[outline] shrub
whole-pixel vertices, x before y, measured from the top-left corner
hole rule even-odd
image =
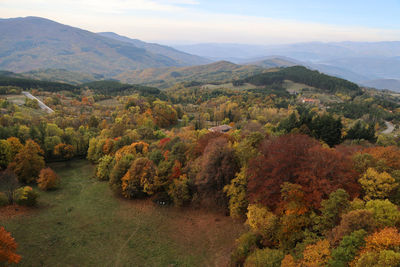
[[[261,239],[261,236],[252,232],[248,232],[243,234],[236,240],[236,247],[231,256],[231,264],[235,266],[242,266],[246,259],[249,254],[257,248]]]
[[[189,181],[186,175],[181,175],[178,179],[174,179],[170,186],[169,187],[168,194],[171,198],[176,206],[180,207],[189,202],[191,198],[190,194],[189,185]]]
[[[283,251],[279,250],[266,248],[262,250],[258,249],[251,254],[246,260],[244,266],[247,267],[279,267],[281,266],[281,262],[284,257]]]
[[[58,183],[59,179],[56,173],[50,168],[45,168],[40,171],[39,177],[37,181],[38,185],[38,187],[42,190],[46,191],[51,189],[55,189]]]
[[[37,203],[38,194],[29,186],[25,186],[20,188],[15,191],[15,198],[16,202],[18,205],[27,206],[35,206]]]
[[[0,192],[0,207],[8,205],[9,203],[7,196],[3,193]]]
[[[274,240],[274,236],[276,231],[278,220],[277,216],[270,212],[267,208],[260,205],[255,205],[251,204],[248,208],[247,218],[247,222],[250,226],[252,230],[256,233],[260,234],[266,241],[272,242]]]
[[[110,155],[106,155],[99,159],[99,164],[97,165],[96,176],[99,180],[104,181],[108,181],[110,177],[110,174],[112,170],[113,166],[113,157],[109,156]]]

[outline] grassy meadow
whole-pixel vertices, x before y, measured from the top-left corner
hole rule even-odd
[[[72,161],[69,165],[60,162],[50,166],[62,177],[58,190],[47,192],[40,192],[39,204],[37,208],[22,210],[12,215],[6,215],[0,211],[0,224],[12,233],[19,245],[18,252],[23,257],[19,266],[226,266],[229,261],[229,255],[235,240],[243,230],[243,225],[219,214],[191,209],[179,209],[171,207],[160,207],[147,200],[124,200],[113,195],[106,182],[100,182],[92,178],[94,167],[86,161]]]

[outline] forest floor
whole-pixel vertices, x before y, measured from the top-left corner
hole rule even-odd
[[[15,212],[10,212],[14,207],[0,210],[0,224],[12,233],[19,245],[17,252],[23,256],[19,266],[228,266],[230,253],[238,236],[244,231],[242,222],[236,222],[225,216],[216,213],[196,210],[188,208],[160,207],[147,200],[124,200],[113,195],[106,182],[99,182],[93,178],[94,167],[85,160],[68,163],[57,163],[50,166],[60,175],[61,181],[58,191],[40,192],[38,207],[30,210],[20,209]]]

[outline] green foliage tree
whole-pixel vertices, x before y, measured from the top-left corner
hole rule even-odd
[[[385,200],[381,200],[377,199],[378,200],[371,200],[366,203],[366,209],[373,213],[373,216],[377,223],[380,227],[390,226],[394,226],[400,223],[400,212],[397,206],[386,199]]]
[[[244,264],[245,267],[261,266],[268,267],[279,267],[281,266],[281,262],[284,257],[283,251],[275,249],[265,248],[263,249],[256,249],[253,253],[248,256]]]
[[[247,169],[243,167],[240,172],[236,174],[234,179],[232,179],[230,183],[224,187],[224,191],[227,195],[229,199],[229,206],[230,216],[234,218],[243,218],[246,213],[248,205],[247,192],[247,180],[246,176],[247,172]]]
[[[353,260],[357,253],[365,244],[365,238],[367,234],[366,230],[361,229],[353,232],[350,235],[344,236],[338,247],[332,250],[332,258],[329,262],[328,266],[333,267],[338,267],[347,266],[348,263]]]
[[[15,201],[18,205],[25,206],[35,206],[37,203],[37,199],[39,196],[37,192],[32,189],[33,188],[29,186],[25,186],[15,190]]]
[[[11,162],[12,156],[12,152],[10,144],[5,140],[0,140],[0,170],[3,169],[7,168],[8,164]]]
[[[100,159],[96,169],[96,177],[100,180],[104,181],[108,181],[110,177],[110,174],[112,170],[114,162],[114,158],[112,156],[106,155],[101,158]]]
[[[174,179],[171,183],[168,189],[168,194],[173,201],[175,206],[180,207],[186,204],[190,201],[191,197],[189,184],[189,180],[185,174],[181,175],[178,179]]]
[[[321,205],[321,213],[319,227],[322,231],[322,232],[326,230],[331,229],[340,222],[341,215],[348,210],[350,204],[349,200],[349,196],[347,192],[341,188],[330,194],[328,199],[322,200]]]

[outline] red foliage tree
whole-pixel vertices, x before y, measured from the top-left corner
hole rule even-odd
[[[226,135],[223,134],[218,132],[210,132],[200,137],[196,145],[193,152],[196,157],[202,155],[205,149],[211,140],[221,137],[227,138]]]
[[[249,197],[251,202],[259,202],[274,209],[280,200],[281,196],[280,188],[283,183],[287,182],[301,185],[305,194],[305,199],[309,206],[319,209],[321,200],[328,197],[330,193],[340,188],[344,189],[353,197],[357,195],[360,189],[357,180],[357,175],[352,168],[352,162],[347,155],[339,152],[333,149],[323,148],[316,140],[304,135],[292,134],[273,139],[267,140],[261,145],[261,155],[250,161],[248,171],[249,178],[248,185],[248,189]]]

